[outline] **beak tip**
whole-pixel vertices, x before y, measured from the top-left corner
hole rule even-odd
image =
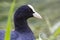
[[[42,19],[42,17],[38,18],[41,19]]]
[[[42,19],[42,17],[39,18]]]

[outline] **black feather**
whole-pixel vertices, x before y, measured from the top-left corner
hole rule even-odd
[[[31,8],[26,5],[23,5],[25,6],[20,6],[22,7],[18,8],[14,15],[14,20],[15,30],[11,32],[11,40],[35,40],[34,34],[33,33],[29,27],[27,21],[28,18],[33,17],[32,13],[33,14],[34,13]],[[4,40],[5,31],[0,30],[0,40]]]

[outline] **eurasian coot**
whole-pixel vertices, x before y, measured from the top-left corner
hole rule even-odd
[[[42,18],[34,9],[31,5],[24,5],[22,6],[16,10],[15,14],[14,15],[14,20],[15,30],[13,31],[11,31],[11,40],[35,40],[34,34],[33,33],[29,27],[27,21],[28,18],[33,17],[40,18],[41,19]],[[4,37],[5,31],[0,30],[0,40],[4,40]]]

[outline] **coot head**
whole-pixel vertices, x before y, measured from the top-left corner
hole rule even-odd
[[[15,13],[14,17],[16,18],[14,19],[27,19],[31,17],[41,18],[40,19],[42,18],[34,9],[31,5],[24,5],[20,7],[20,9],[19,7]]]

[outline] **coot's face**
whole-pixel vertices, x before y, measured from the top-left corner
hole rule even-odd
[[[24,17],[25,18],[33,17],[33,15],[34,11],[27,5],[25,5],[21,7],[21,12],[23,13],[21,13]]]
[[[21,6],[20,9],[19,7],[15,13],[14,17],[17,18],[22,18],[27,19],[34,16],[34,17],[41,18],[42,18],[34,9],[31,5],[23,5],[25,6]]]

